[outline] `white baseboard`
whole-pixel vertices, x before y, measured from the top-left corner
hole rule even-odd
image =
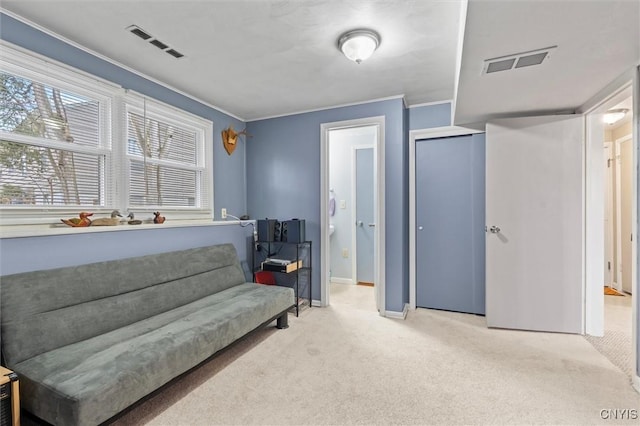
[[[321,301],[320,300],[312,299],[312,307],[323,307],[323,305]]]
[[[354,283],[352,279],[348,278],[331,277],[331,282],[333,283],[340,284],[344,284],[353,285]]]
[[[405,303],[404,307],[402,312],[395,311],[391,311],[387,310],[385,313],[385,317],[396,319],[406,319],[409,308],[409,304]]]

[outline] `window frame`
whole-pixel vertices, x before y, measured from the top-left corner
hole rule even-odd
[[[128,143],[128,113],[132,112],[141,116],[145,115],[145,109],[147,118],[159,120],[173,124],[177,127],[186,128],[193,132],[197,135],[196,148],[196,166],[190,167],[182,163],[169,160],[162,160],[152,159],[151,162],[186,170],[201,172],[201,180],[196,183],[196,196],[199,200],[195,207],[157,206],[142,207],[129,205],[129,184],[125,185],[119,195],[121,205],[127,205],[128,210],[136,214],[153,210],[159,210],[170,215],[172,219],[182,220],[213,219],[213,125],[211,121],[133,91],[127,90],[125,94],[121,99],[121,127],[120,131],[122,143],[118,150],[121,158],[118,162],[124,168],[118,172],[124,177],[124,182],[129,182],[131,174],[130,168],[131,160],[135,157],[127,153]]]
[[[80,145],[71,147],[63,142],[31,136],[5,132],[1,132],[4,139],[35,146],[48,147],[81,153],[104,156],[103,191],[100,195],[104,200],[104,206],[62,206],[46,205],[26,206],[22,205],[0,206],[0,226],[40,225],[50,228],[65,227],[59,222],[62,217],[77,217],[81,209],[89,210],[97,216],[107,215],[116,208],[124,215],[132,211],[139,220],[151,219],[153,208],[129,208],[128,202],[129,160],[127,156],[127,133],[126,113],[128,104],[136,108],[146,99],[147,109],[160,117],[167,117],[184,127],[183,122],[198,129],[201,142],[198,146],[197,158],[204,163],[202,171],[202,185],[198,194],[205,194],[206,203],[197,208],[156,207],[171,221],[178,220],[213,219],[213,187],[213,125],[212,121],[126,89],[114,83],[0,40],[0,68],[5,72],[29,79],[99,101],[99,140],[96,149]]]

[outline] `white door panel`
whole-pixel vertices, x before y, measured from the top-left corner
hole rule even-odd
[[[501,230],[497,233],[488,233],[486,240],[486,316],[489,327],[576,333],[581,333],[583,328],[582,266],[583,217],[583,118],[575,116],[547,116],[498,120],[487,124],[486,159],[486,213],[487,227],[497,226]]]

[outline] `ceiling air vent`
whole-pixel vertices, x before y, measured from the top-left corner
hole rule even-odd
[[[151,43],[151,44],[163,50],[168,48],[168,45],[167,45],[160,41],[156,39],[153,40],[149,42]]]
[[[496,72],[516,69],[535,65],[539,65],[550,56],[551,51],[557,48],[557,46],[552,46],[546,48],[509,55],[485,60],[483,70],[483,74],[487,74]]]
[[[184,55],[177,51],[173,49],[168,49],[166,52],[171,55],[177,58],[180,58],[184,56]]]
[[[136,25],[132,25],[126,28],[126,30],[139,37],[177,59],[184,57],[184,54],[181,53],[170,47],[165,43],[159,40],[155,37],[142,29]]]
[[[140,28],[136,26],[132,26],[131,28],[130,26],[130,32],[145,40],[147,40],[151,38],[151,36],[143,30]]]

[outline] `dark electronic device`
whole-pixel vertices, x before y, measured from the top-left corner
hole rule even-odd
[[[274,219],[265,219],[263,220],[258,220],[257,227],[258,241],[265,242],[271,242],[275,241],[275,235],[276,225],[278,221]]]

